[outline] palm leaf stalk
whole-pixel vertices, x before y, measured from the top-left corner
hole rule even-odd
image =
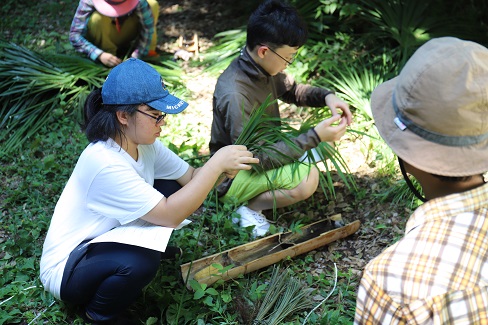
[[[65,113],[74,112],[81,121],[82,109],[85,100],[90,91],[97,87],[101,87],[110,70],[85,58],[60,54],[40,54],[10,42],[0,40],[0,140],[3,144],[0,150],[3,154],[11,152],[39,130],[43,125],[56,118],[62,117]],[[179,83],[181,72],[177,70],[175,63],[169,62],[162,66],[151,65],[164,76],[167,84],[173,86]]]
[[[296,312],[312,307],[313,303],[310,298],[310,295],[313,290],[312,288],[303,288],[303,283],[296,279],[286,270],[280,272],[279,267],[274,267],[269,284],[268,289],[253,324],[262,324],[273,325],[282,324],[284,319]]]

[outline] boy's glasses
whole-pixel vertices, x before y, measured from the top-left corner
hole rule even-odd
[[[274,50],[270,47],[264,44],[259,44],[262,46],[266,46],[269,50],[280,58],[284,61],[285,61],[287,65],[291,65],[295,60],[294,56],[291,60],[288,60],[284,58],[284,57],[279,54]]]
[[[156,125],[163,121],[167,114],[165,113],[164,113],[161,115],[157,116],[157,117],[142,111],[138,109],[136,109],[139,113],[143,114],[156,120]]]

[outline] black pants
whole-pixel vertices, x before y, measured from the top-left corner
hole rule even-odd
[[[71,253],[64,271],[61,287],[61,299],[68,303],[83,307],[90,318],[96,321],[105,321],[110,320],[126,310],[138,297],[144,287],[152,281],[159,267],[161,259],[161,252],[140,247],[118,243],[98,243],[87,245],[83,242],[76,248]],[[156,180],[153,186],[167,197],[182,187],[174,181]]]
[[[63,277],[61,288],[61,299],[74,305],[85,306],[85,310],[91,319],[98,321],[106,321],[114,318],[129,307],[138,297],[143,289],[155,276],[160,264],[161,252],[136,246],[117,243],[98,243],[89,245],[86,249],[74,250],[69,259]]]

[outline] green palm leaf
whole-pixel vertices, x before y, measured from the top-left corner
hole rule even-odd
[[[101,87],[110,70],[85,58],[60,54],[46,54],[42,55],[10,42],[0,41],[0,142],[2,142],[1,152],[6,153],[13,151],[31,136],[37,132],[44,124],[69,112],[74,112],[78,119],[81,120],[82,108],[85,100],[90,91],[97,87]],[[151,65],[164,77],[167,84],[174,87],[180,85],[180,79],[181,73],[177,64],[173,62],[162,62],[162,66]]]
[[[389,76],[396,74],[395,64],[388,64],[385,54],[381,62],[375,63],[364,62],[360,59],[356,60],[356,64],[352,65],[344,64],[334,65],[330,68],[331,72],[320,78],[316,82],[317,86],[325,87],[332,84],[338,92],[339,96],[342,98],[359,113],[363,120],[369,125],[373,119],[370,103],[370,98],[372,93],[375,88],[388,79]],[[386,70],[391,69],[391,71]]]
[[[361,0],[364,7],[362,11],[363,16],[367,23],[371,23],[373,27],[369,29],[367,37],[371,38],[374,42],[378,43],[378,39],[389,39],[394,41],[399,47],[391,51],[392,54],[399,53],[399,64],[401,68],[417,48],[431,38],[443,36],[466,36],[468,30],[467,26],[471,27],[471,23],[464,21],[460,22],[457,17],[450,17],[442,12],[436,10],[437,5],[434,1],[412,0]]]
[[[290,149],[300,152],[301,150],[290,138],[306,131],[317,124],[320,120],[318,116],[324,117],[325,113],[319,114],[311,117],[303,122],[299,130],[292,127],[290,120],[273,117],[269,117],[265,113],[266,108],[274,102],[270,100],[271,94],[260,106],[253,110],[249,118],[244,124],[242,132],[234,144],[246,145],[251,152],[261,152],[283,163],[278,166],[270,166],[275,169],[283,164],[292,164],[292,170],[297,170],[300,165],[305,163],[292,158],[277,150],[273,145],[277,142],[283,141]],[[332,163],[340,177],[348,188],[354,189],[356,186],[354,181],[350,175],[347,164],[338,151],[327,143],[320,143],[316,149],[320,157],[323,161],[328,160]],[[325,195],[328,191],[334,195],[334,190],[333,181],[329,170],[324,174],[320,173],[320,185]],[[253,170],[259,173],[263,173],[270,169],[259,165],[253,165]],[[276,176],[272,174],[268,180],[271,191],[278,190],[273,187],[272,179]],[[309,157],[313,157],[312,153],[308,152]],[[314,162],[311,164],[318,164]]]
[[[205,71],[212,75],[218,75],[229,66],[233,59],[237,57],[246,43],[246,28],[244,27],[238,29],[230,30],[219,33],[214,36],[216,44],[207,49],[204,59],[202,60],[202,64],[206,66]]]

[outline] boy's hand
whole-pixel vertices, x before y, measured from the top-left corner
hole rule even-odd
[[[339,108],[342,112],[342,117],[346,119],[347,125],[350,125],[352,122],[352,115],[350,111],[349,106],[347,103],[340,99],[334,94],[330,93],[325,98],[325,103],[331,110],[333,116],[338,114],[337,108],[338,110]]]
[[[254,158],[252,153],[248,151],[246,147],[242,145],[230,145],[222,148],[216,152],[212,158],[219,165],[226,177],[230,178],[234,178],[237,174],[239,170],[249,170],[252,168],[249,164],[259,163],[259,158]]]
[[[327,119],[322,121],[313,128],[319,137],[321,142],[331,142],[338,141],[345,133],[347,125],[346,119],[337,114]],[[339,124],[333,126],[332,124],[339,121]]]

